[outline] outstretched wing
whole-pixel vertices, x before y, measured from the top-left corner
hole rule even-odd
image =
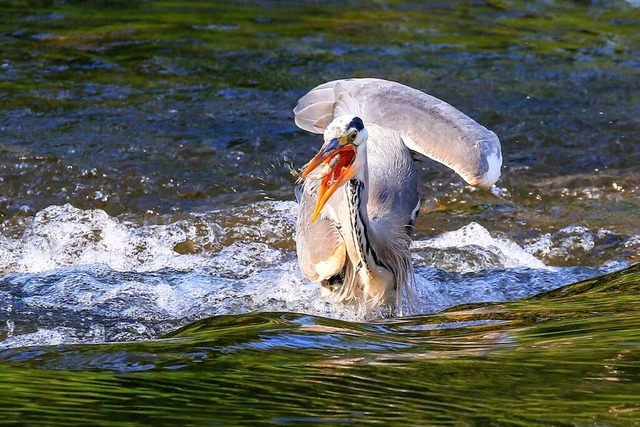
[[[501,172],[502,158],[500,142],[495,133],[489,130],[449,104],[423,92],[395,82],[379,79],[368,78],[364,79],[349,79],[332,81],[316,87],[300,99],[294,110],[296,125],[303,129],[315,133],[322,133],[327,125],[337,116],[344,114],[352,114],[358,116],[366,122],[393,129],[398,132],[409,149],[420,153],[451,168],[470,184],[476,186],[489,187],[497,181]]]

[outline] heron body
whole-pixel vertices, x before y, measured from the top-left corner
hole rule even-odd
[[[496,135],[453,107],[429,95],[398,83],[377,79],[351,79],[329,82],[315,88],[302,98],[294,110],[296,123],[302,129],[324,134],[324,143],[320,151],[307,165],[301,175],[302,181],[296,192],[299,203],[296,242],[299,264],[304,275],[313,281],[319,282],[342,300],[362,300],[368,309],[386,306],[393,308],[399,307],[404,296],[408,295],[413,274],[410,248],[411,234],[419,207],[418,180],[411,149],[449,166],[472,185],[491,187],[499,177],[502,158],[499,140]]]

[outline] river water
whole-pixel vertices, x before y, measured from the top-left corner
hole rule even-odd
[[[337,2],[41,1],[14,0],[0,4],[0,403],[2,421],[46,425],[81,423],[125,425],[152,424],[355,424],[640,425],[640,271],[637,265],[640,249],[640,6],[636,1]],[[299,97],[321,82],[344,77],[381,77],[413,86],[449,102],[497,133],[503,143],[504,174],[491,191],[469,188],[450,170],[425,158],[419,165],[422,205],[414,237],[413,257],[417,275],[417,300],[396,319],[376,319],[323,297],[298,271],[294,245],[296,208],[288,162],[301,166],[317,151],[322,139],[295,128],[291,111]]]

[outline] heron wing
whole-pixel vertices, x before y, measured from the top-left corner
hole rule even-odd
[[[417,173],[412,156],[409,150],[404,144],[397,132],[374,124],[368,124],[369,142],[367,148],[367,157],[369,177],[368,198],[368,212],[369,218],[376,230],[376,234],[382,237],[381,245],[385,245],[387,240],[391,240],[391,236],[399,234],[406,234],[408,226],[415,220],[416,210],[419,203],[418,180]]]
[[[408,148],[450,167],[471,185],[485,187],[490,187],[499,179],[502,159],[500,142],[495,133],[489,130],[449,104],[423,92],[395,82],[379,79],[367,78],[338,80],[325,83],[313,89],[300,99],[294,110],[296,126],[311,132],[322,133],[334,117],[344,114],[351,114],[359,116],[367,123],[372,123],[392,129],[398,132]]]
[[[367,212],[371,229],[368,238],[379,258],[394,271],[396,283],[407,283],[408,278],[407,273],[411,268],[411,257],[410,253],[411,235],[419,207],[418,176],[410,151],[404,144],[398,132],[372,124],[368,124],[369,140],[367,147],[367,156],[369,177]]]
[[[344,241],[335,223],[323,216],[318,217],[313,223],[311,218],[317,199],[317,181],[307,179],[301,187],[302,191],[299,195],[299,211],[297,225],[296,246],[299,264],[304,275],[313,281],[320,281],[329,279],[342,271],[346,261],[346,249]]]

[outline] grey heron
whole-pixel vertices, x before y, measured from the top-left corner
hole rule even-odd
[[[501,175],[502,158],[500,142],[495,134],[452,106],[423,92],[395,82],[370,78],[331,81],[314,88],[299,100],[294,112],[297,126],[312,133],[324,133],[324,143],[320,150],[303,169],[296,192],[299,205],[296,240],[297,253],[301,272],[312,281],[319,282],[342,300],[360,300],[370,310],[381,307],[398,308],[409,293],[413,272],[410,249],[412,232],[420,204],[417,175],[411,151],[417,152],[450,167],[471,185],[490,188]]]

